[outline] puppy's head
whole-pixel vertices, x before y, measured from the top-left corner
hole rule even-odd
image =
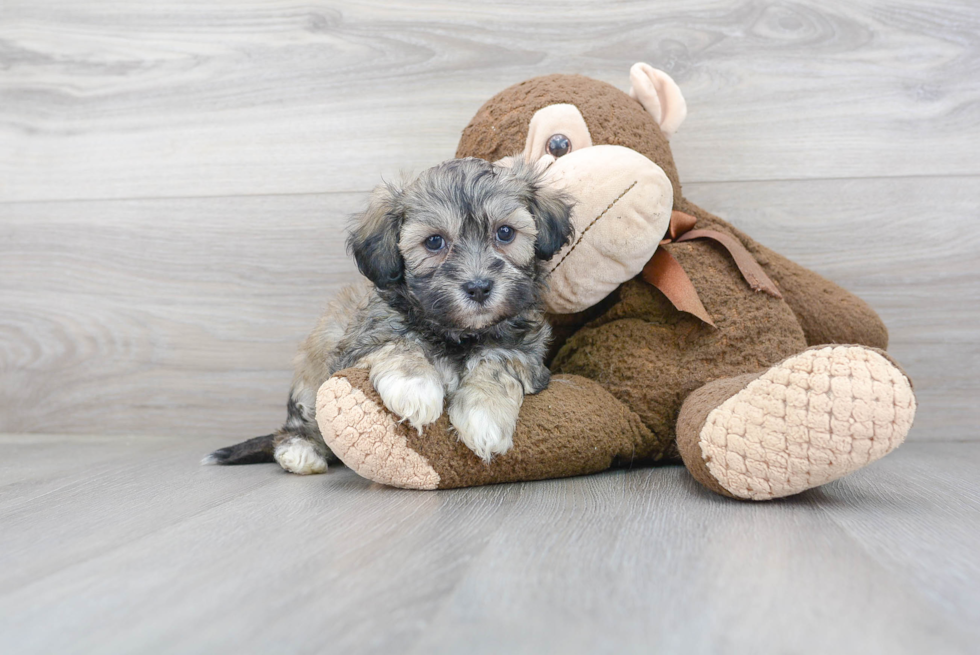
[[[507,167],[472,158],[448,161],[426,171],[402,189],[387,185],[375,191],[367,211],[356,217],[348,243],[360,271],[381,290],[409,301],[429,322],[451,330],[479,330],[515,315],[538,303],[542,279],[541,263],[551,258],[571,238],[570,201],[565,195],[542,185],[539,172],[519,158]]]

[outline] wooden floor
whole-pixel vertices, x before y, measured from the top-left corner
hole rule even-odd
[[[792,499],[765,504],[732,502],[703,491],[678,467],[615,472],[573,479],[438,492],[401,491],[369,483],[342,467],[317,477],[293,477],[270,465],[232,468],[200,467],[197,459],[220,440],[20,436],[0,436],[0,652],[7,653],[572,653],[976,653],[980,630],[980,443],[913,443],[849,478]]]

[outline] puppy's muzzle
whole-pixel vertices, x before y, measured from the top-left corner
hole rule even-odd
[[[480,304],[484,304],[490,296],[494,285],[492,280],[488,279],[479,279],[466,282],[461,286],[465,294],[472,300]]]

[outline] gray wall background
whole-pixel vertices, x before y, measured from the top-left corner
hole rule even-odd
[[[504,86],[551,71],[583,73],[627,89],[629,65],[644,60],[674,75],[689,102],[689,117],[672,143],[687,196],[769,245],[857,292],[880,312],[892,331],[892,351],[915,378],[921,407],[911,439],[978,440],[980,364],[980,7],[970,2],[619,2],[389,2],[6,0],[0,6],[0,432],[223,435],[234,438],[264,433],[282,420],[293,352],[334,290],[356,276],[343,248],[342,226],[379,179],[421,169],[453,155],[459,132],[482,102]]]

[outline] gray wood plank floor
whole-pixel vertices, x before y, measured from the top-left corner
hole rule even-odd
[[[792,499],[759,505],[729,501],[702,490],[680,467],[621,471],[581,478],[440,492],[409,492],[375,485],[342,468],[311,478],[289,476],[272,465],[231,468],[199,467],[196,461],[217,439],[0,435],[0,653],[116,653],[151,652],[524,653],[665,652],[688,653],[969,653],[980,639],[980,476],[980,443],[909,444],[865,471]]]

